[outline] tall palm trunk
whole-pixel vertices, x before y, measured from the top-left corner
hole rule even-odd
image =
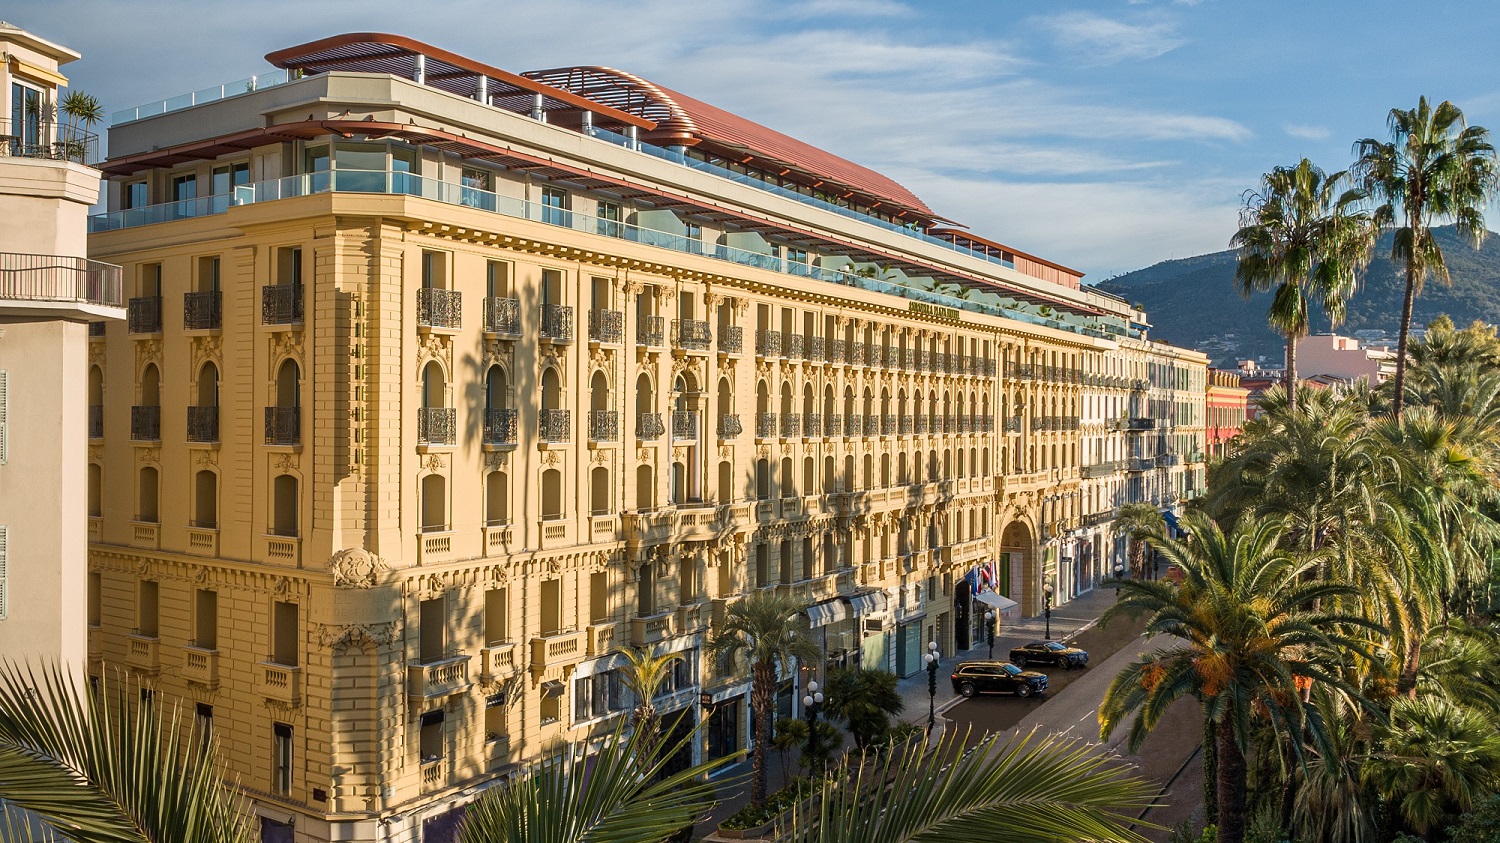
[[[1407,650],[1402,671],[1398,679],[1397,689],[1399,693],[1413,699],[1417,697],[1417,680],[1420,668],[1421,650],[1421,638],[1413,634],[1406,644]]]
[[[1232,712],[1225,711],[1217,725],[1218,765],[1218,843],[1243,843],[1246,830],[1246,789],[1247,763],[1243,752],[1236,738]]]
[[[1409,258],[1406,268],[1406,281],[1402,313],[1399,328],[1396,370],[1394,385],[1395,395],[1393,402],[1393,415],[1399,420],[1404,404],[1404,388],[1407,365],[1407,354],[1408,338],[1413,309],[1417,271],[1413,261]]]
[[[642,757],[649,763],[655,762],[660,740],[658,715],[654,704],[647,702],[637,706],[633,714],[632,727],[641,734],[639,745]]]
[[[1296,349],[1298,337],[1296,332],[1288,332],[1285,356],[1285,368],[1284,377],[1287,396],[1288,406],[1295,410],[1296,406],[1295,400],[1298,380],[1297,375]]]
[[[774,705],[774,695],[775,679],[772,665],[759,663],[754,666],[751,700],[754,740],[754,750],[752,758],[751,804],[758,807],[764,805],[766,793],[766,757],[771,749],[771,716]]]
[[[1205,704],[1204,730],[1202,747],[1203,759],[1205,813],[1206,824],[1218,825],[1218,754],[1216,724],[1206,714]]]

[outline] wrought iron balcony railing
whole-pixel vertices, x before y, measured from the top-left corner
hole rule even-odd
[[[777,428],[777,418],[775,413],[758,412],[756,415],[756,437],[763,439],[771,438],[775,437]]]
[[[488,297],[484,298],[484,330],[488,333],[516,336],[520,336],[520,314],[519,301],[513,298]]]
[[[419,326],[448,329],[461,329],[461,295],[460,291],[424,287],[417,290],[417,321]]]
[[[786,438],[790,438],[799,436],[801,432],[801,418],[800,414],[794,413],[786,413],[782,415],[781,431],[781,435]]]
[[[822,418],[820,414],[813,413],[804,415],[805,426],[804,429],[804,435],[810,437],[822,436]]]
[[[188,406],[187,411],[187,441],[204,443],[215,442],[219,441],[219,408],[215,406]]]
[[[89,405],[88,433],[88,438],[93,439],[102,439],[104,434],[104,409],[103,405]]]
[[[742,353],[743,345],[743,328],[739,326],[721,326],[718,330],[717,348],[720,352],[732,354]]]
[[[130,298],[127,307],[127,323],[129,332],[133,334],[147,334],[160,333],[162,329],[162,298],[157,296]]]
[[[614,410],[590,410],[589,415],[589,436],[591,442],[619,442],[619,412]]]
[[[712,332],[707,321],[687,319],[673,321],[673,346],[680,349],[695,351],[707,351],[712,343]]]
[[[516,409],[500,409],[487,409],[485,412],[483,434],[483,443],[491,445],[516,445],[518,420]]]
[[[758,330],[756,337],[756,355],[764,357],[780,357],[782,348],[782,337],[781,332],[772,330]]]
[[[422,444],[451,445],[456,444],[456,408],[427,408],[418,408],[418,442]]]
[[[300,407],[266,407],[265,412],[265,443],[271,445],[300,445]]]
[[[288,284],[286,285],[270,285],[262,287],[262,323],[268,325],[283,325],[300,324],[303,320],[303,305],[302,284]]]
[[[574,337],[574,310],[572,306],[549,304],[543,304],[541,308],[541,337],[554,342],[571,342]]]
[[[539,431],[541,440],[548,443],[571,443],[571,411],[560,409],[544,409],[540,411],[539,424]]]
[[[98,161],[99,149],[98,136],[78,126],[46,118],[39,114],[32,114],[18,119],[0,118],[0,156],[19,157],[73,162],[80,164],[91,165]]]
[[[660,439],[665,433],[665,427],[660,412],[637,413],[636,438],[641,440],[652,441]]]
[[[184,294],[184,330],[213,330],[222,328],[221,295],[220,290],[208,291],[188,292]]]
[[[737,437],[742,434],[743,430],[741,420],[737,414],[727,414],[719,416],[718,431],[718,436],[722,439],[729,439]]]
[[[40,254],[16,253],[0,253],[0,300],[68,301],[118,307],[123,303],[120,267],[82,258]],[[0,149],[6,142],[0,137]]]
[[[639,317],[637,322],[636,341],[639,345],[650,347],[663,347],[665,343],[665,317],[645,315]]]
[[[623,314],[620,310],[589,310],[588,319],[588,338],[590,342],[613,344],[620,344],[623,339]]]
[[[672,416],[672,440],[677,441],[696,441],[698,437],[698,414],[691,411],[673,411]]]
[[[161,439],[160,431],[161,409],[158,405],[139,405],[132,407],[131,418],[131,439],[135,441],[157,441]]]

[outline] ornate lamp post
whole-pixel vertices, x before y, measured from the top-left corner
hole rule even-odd
[[[816,727],[819,712],[825,698],[824,694],[820,692],[818,683],[814,680],[809,682],[807,688],[808,694],[802,698],[808,724],[808,737],[806,754],[810,771],[816,762],[818,755],[818,735]]]
[[[929,734],[935,725],[935,697],[937,690],[937,679],[940,658],[938,652],[938,645],[934,642],[929,642],[928,651],[924,656],[928,676],[930,702],[927,729]]]
[[[1120,587],[1119,582],[1123,577],[1125,570],[1125,564],[1118,562],[1114,565],[1113,569],[1116,581],[1115,595],[1118,596],[1120,592]]]
[[[993,661],[993,650],[995,635],[995,628],[994,624],[996,616],[994,610],[990,610],[985,613],[986,629],[986,639],[989,651],[989,659]]]
[[[1050,640],[1052,636],[1050,630],[1050,620],[1054,587],[1050,581],[1043,585],[1044,596],[1045,638]]]

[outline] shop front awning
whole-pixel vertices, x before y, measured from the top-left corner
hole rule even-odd
[[[975,600],[1003,613],[1018,606],[1017,602],[997,593],[993,591],[984,591],[975,595]]]
[[[811,605],[807,610],[811,628],[820,628],[842,620],[848,617],[847,607],[842,600],[834,599]]]
[[[556,680],[548,680],[541,683],[542,698],[553,698],[562,696],[565,690],[565,686],[563,682]]]
[[[858,594],[850,595],[844,598],[849,603],[852,613],[857,616],[883,613],[887,607],[887,600],[884,592],[876,590]]]

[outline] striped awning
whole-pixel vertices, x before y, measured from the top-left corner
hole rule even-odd
[[[882,591],[876,590],[859,594],[851,595],[845,598],[849,603],[853,614],[857,616],[882,613],[887,609],[886,594]]]
[[[834,599],[811,605],[807,610],[811,628],[819,628],[843,620],[848,617],[847,609],[842,600]]]

